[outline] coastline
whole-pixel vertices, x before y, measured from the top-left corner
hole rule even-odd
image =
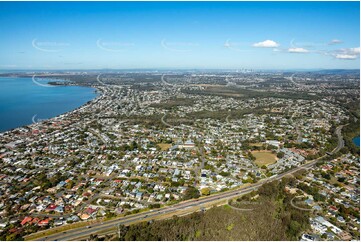
[[[86,88],[91,88],[95,89],[93,91],[96,95],[94,98],[81,105],[76,108],[66,112],[57,115],[47,119],[42,120],[38,122],[27,124],[29,125],[24,125],[14,128],[8,130],[0,131],[0,135],[2,134],[6,134],[10,133],[15,132],[22,128],[28,128],[33,129],[33,126],[37,125],[39,123],[46,121],[54,121],[54,119],[64,119],[73,114],[75,114],[79,111],[83,109],[97,101],[101,98],[102,98],[104,94],[102,90],[97,86],[77,85],[72,84],[74,85],[61,85],[64,86],[74,86]],[[13,78],[22,78],[18,76],[17,76]],[[59,81],[56,78],[55,81]],[[53,84],[48,84],[51,85]]]

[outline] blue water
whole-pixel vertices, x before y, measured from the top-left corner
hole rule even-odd
[[[38,85],[32,81],[32,78],[24,78],[2,77],[0,79],[0,132],[6,131],[18,127],[31,124],[33,120],[38,121],[42,119],[48,119],[69,111],[73,110],[96,97],[95,89],[87,87],[69,86],[58,86],[50,87]],[[50,79],[35,79],[38,83],[46,85]]]
[[[356,146],[360,147],[360,137],[359,136],[354,138],[353,137],[353,142]]]

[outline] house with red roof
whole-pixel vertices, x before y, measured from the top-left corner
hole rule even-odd
[[[338,210],[336,207],[331,205],[330,207],[329,205],[329,210],[331,210],[337,212]]]
[[[91,193],[90,192],[87,192],[83,193],[83,196],[88,197],[92,196],[91,195]]]
[[[39,218],[35,218],[30,222],[28,223],[31,224],[36,224],[34,225],[39,224],[37,223],[41,220]]]
[[[88,208],[84,210],[84,214],[85,213],[90,215],[96,212],[98,210],[91,207],[88,207]]]
[[[46,212],[54,211],[56,209],[57,205],[53,204],[51,204],[46,208]]]
[[[330,165],[325,165],[323,166],[322,167],[323,172],[324,171],[328,171],[332,169],[334,167]]]
[[[48,225],[51,219],[49,218],[45,218],[47,219],[42,220],[39,222],[38,223],[39,226],[44,226]]]
[[[28,216],[26,217],[21,221],[21,225],[23,226],[29,222],[33,221],[32,220],[32,218]]]

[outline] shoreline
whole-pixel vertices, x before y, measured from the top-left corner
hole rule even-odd
[[[23,125],[18,127],[3,131],[0,131],[0,135],[11,133],[16,131],[22,128],[27,128],[31,129],[34,127],[31,127],[45,121],[52,121],[55,119],[63,119],[67,117],[72,114],[74,114],[87,106],[88,106],[102,98],[104,94],[102,90],[97,86],[77,85],[53,85],[56,86],[74,86],[86,88],[93,88],[96,95],[93,99],[90,100],[78,107],[69,111],[65,112],[53,117],[39,121],[34,123],[34,122],[27,125]],[[18,76],[17,76],[16,78],[22,78]],[[59,80],[54,79],[57,81]]]

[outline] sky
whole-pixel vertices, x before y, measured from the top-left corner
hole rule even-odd
[[[354,2],[0,2],[0,66],[0,70],[29,69],[53,70],[58,69],[157,69],[168,68],[181,69],[185,68],[216,69],[360,69],[360,2]]]

